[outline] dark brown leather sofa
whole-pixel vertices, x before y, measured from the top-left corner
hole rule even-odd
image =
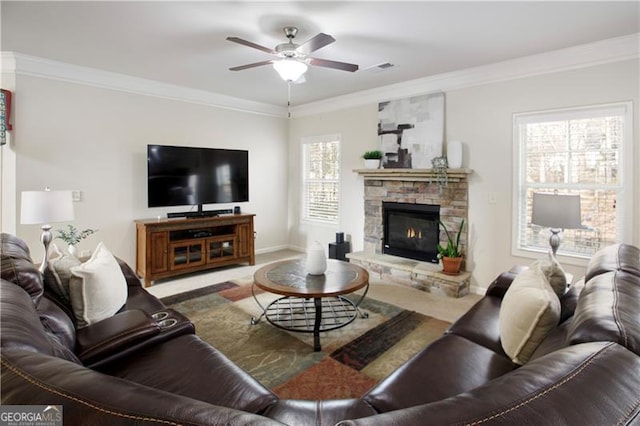
[[[502,299],[516,272],[501,274],[478,303],[438,339],[359,399],[324,401],[281,400],[211,346],[199,339],[188,319],[166,307],[146,291],[127,264],[119,262],[128,284],[128,302],[114,317],[77,330],[70,310],[52,293],[31,260],[27,246],[17,238],[3,233],[1,239],[2,271],[0,294],[2,373],[0,386],[2,404],[63,405],[65,425],[113,424],[257,425],[264,424],[319,425],[538,424],[640,424],[640,250],[630,245],[613,245],[594,256],[588,269],[584,289],[573,287],[562,299],[562,322],[553,329],[524,366],[514,365],[502,349],[499,336],[498,318]],[[160,312],[167,312],[168,323],[153,317]]]

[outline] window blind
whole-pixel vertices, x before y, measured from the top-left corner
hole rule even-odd
[[[340,163],[340,141],[338,136],[328,136],[319,138],[308,138],[303,140],[303,218],[306,220],[337,224],[339,215]]]

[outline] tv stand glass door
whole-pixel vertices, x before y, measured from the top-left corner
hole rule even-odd
[[[228,235],[207,239],[207,262],[216,263],[237,257],[237,251],[236,236],[235,235]]]
[[[190,267],[202,265],[206,262],[204,244],[202,241],[181,241],[170,244],[170,258],[169,263],[172,269],[177,269],[190,268]]]

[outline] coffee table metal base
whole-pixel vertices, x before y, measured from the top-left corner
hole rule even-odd
[[[315,298],[305,298],[289,296],[279,297],[264,308],[256,298],[254,293],[254,298],[264,312],[257,318],[252,316],[251,324],[255,325],[260,322],[261,318],[265,317],[269,323],[277,327],[289,331],[314,333],[314,351],[320,351],[321,349],[319,333],[337,329],[345,326],[355,320],[359,313],[362,318],[368,318],[368,313],[360,311],[358,307],[364,296],[363,294],[356,303],[342,296]]]

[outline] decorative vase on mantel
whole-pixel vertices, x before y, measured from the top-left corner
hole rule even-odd
[[[447,257],[443,256],[441,259],[442,263],[443,273],[449,275],[457,275],[460,273],[463,257]]]
[[[459,141],[450,141],[447,145],[447,159],[449,168],[458,169],[462,167],[462,143]]]

